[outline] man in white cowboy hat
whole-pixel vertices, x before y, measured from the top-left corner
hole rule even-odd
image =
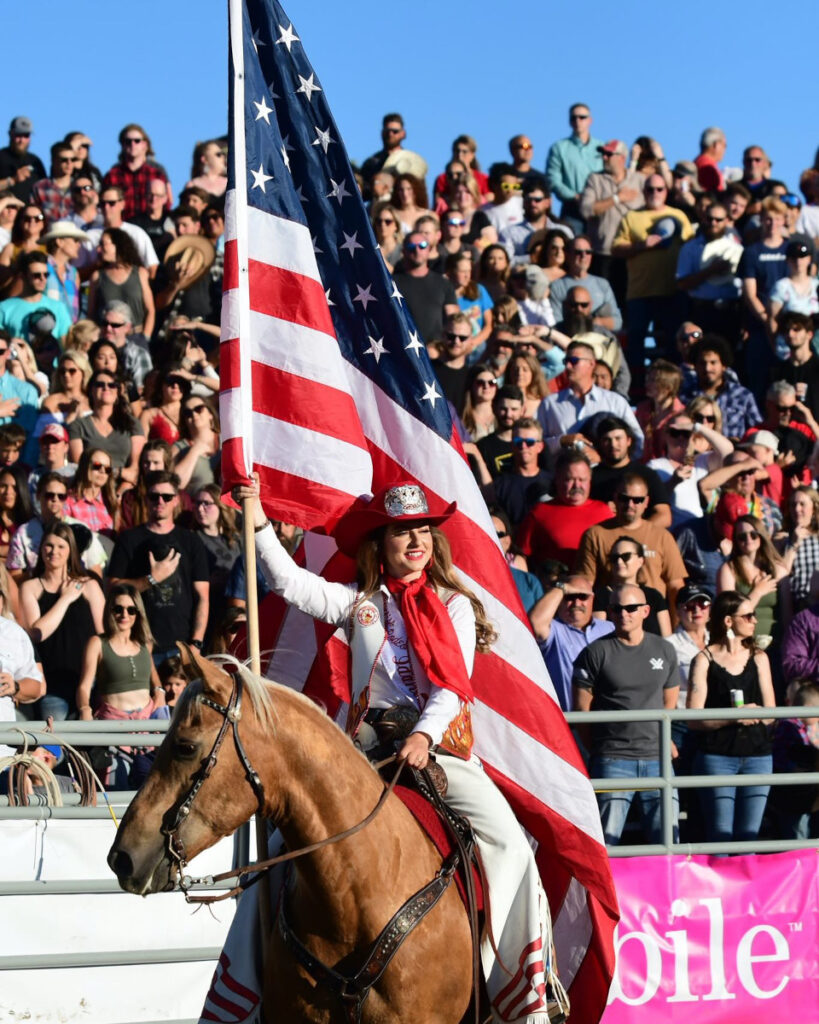
[[[43,237],[48,255],[48,276],[45,293],[47,297],[63,305],[71,318],[72,323],[78,319],[80,308],[80,278],[75,264],[80,254],[83,243],[90,242],[88,234],[77,227],[69,220],[56,221]]]

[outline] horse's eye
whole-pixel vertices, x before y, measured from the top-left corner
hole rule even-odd
[[[193,758],[196,754],[198,749],[196,744],[179,740],[177,740],[174,745],[175,755],[180,758],[185,759]]]

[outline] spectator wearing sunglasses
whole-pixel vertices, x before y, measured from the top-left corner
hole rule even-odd
[[[446,400],[447,399],[460,417],[464,407],[469,369],[466,363],[466,357],[473,347],[473,337],[471,324],[466,314],[459,312],[446,320],[439,358],[433,361],[433,368]]]
[[[609,606],[609,616],[614,624],[614,633],[591,642],[575,661],[573,677],[575,709],[580,711],[672,709],[676,707],[679,690],[679,670],[675,651],[665,639],[645,631],[645,622],[650,612],[643,590],[632,583],[613,589]],[[659,724],[655,722],[615,722],[582,727],[581,736],[591,754],[589,770],[592,777],[624,779],[659,775]],[[636,792],[623,789],[597,794],[606,845],[619,843]],[[644,790],[637,794],[643,827],[648,842],[655,843],[661,840],[661,802],[659,790]]]
[[[105,306],[100,320],[101,332],[101,340],[110,343],[116,350],[118,360],[130,385],[129,389],[134,398],[141,395],[147,377],[153,366],[145,335],[134,329],[132,308],[124,301],[113,300]]]
[[[601,326],[611,331],[620,331],[623,325],[621,312],[610,284],[605,278],[590,274],[591,260],[594,253],[589,238],[584,235],[578,235],[570,242],[566,263],[567,274],[552,283],[550,291],[550,298],[557,323],[564,320],[569,310],[564,308],[570,290],[580,285],[589,292],[592,302],[590,313],[596,326]]]
[[[561,707],[565,712],[573,709],[572,682],[575,660],[593,641],[614,631],[614,623],[592,616],[593,595],[591,583],[582,576],[570,575],[558,580],[530,611],[530,620]]]
[[[756,615],[755,635],[772,637],[775,644],[779,644],[781,615],[779,609],[780,593],[788,584],[788,568],[776,550],[762,522],[751,515],[742,515],[734,522],[732,551],[730,556],[723,565],[717,577],[718,592],[735,591],[748,598]]]
[[[180,439],[174,446],[174,471],[178,476],[181,488],[190,495],[201,488],[218,480],[221,466],[220,427],[218,416],[209,402],[194,395],[183,400],[180,425]]]
[[[394,279],[397,287],[404,299],[420,334],[420,340],[428,343],[444,338],[444,317],[459,312],[455,290],[451,282],[442,275],[429,269],[430,243],[420,232],[412,231],[403,241],[403,259],[407,270],[395,275]]]
[[[0,425],[16,423],[28,433],[32,431],[37,418],[37,408],[39,397],[36,389],[32,384],[22,380],[11,372],[8,367],[11,345],[11,334],[6,330],[0,328]]]
[[[709,640],[708,624],[713,598],[705,589],[694,583],[687,583],[677,595],[677,610],[679,621],[673,633],[666,639],[676,652],[679,668],[679,691],[677,708],[685,708],[688,688],[689,669],[692,661],[699,652],[703,651]],[[688,732],[688,722],[672,722],[672,737],[678,751],[682,751],[684,737]]]
[[[642,543],[647,559],[642,569],[642,582],[656,589],[667,598],[673,614],[674,595],[682,586],[687,573],[674,539],[668,530],[655,526],[644,518],[649,496],[648,485],[641,475],[627,474],[620,482],[615,498],[615,516],[590,528],[583,534],[576,560],[576,570],[596,583],[606,577],[611,549],[616,541],[625,534]]]
[[[168,207],[173,203],[167,171],[154,158],[154,153],[150,138],[140,125],[131,123],[126,125],[119,133],[120,151],[118,161],[107,173],[103,181],[103,191],[113,187],[121,190],[124,202],[122,215],[126,220],[138,213],[145,213],[149,207],[149,197],[151,182],[155,180],[163,180],[168,187]]]
[[[644,480],[648,488],[648,505],[644,512],[646,520],[660,527],[668,528],[673,520],[666,490],[656,472],[633,457],[634,436],[627,423],[617,417],[605,415],[597,420],[594,431],[595,447],[601,458],[593,473],[591,496],[598,501],[610,503],[614,501],[621,482],[627,475],[636,475]]]
[[[754,396],[749,389],[740,384],[739,379],[731,368],[732,356],[729,344],[720,336],[706,334],[692,352],[697,374],[699,393],[718,405],[722,415],[722,432],[729,438],[735,441],[744,436],[746,432],[759,423],[762,419]]]
[[[209,566],[205,547],[197,534],[175,523],[180,507],[178,477],[173,473],[158,471],[145,476],[150,515],[146,524],[121,532],[118,538],[108,567],[110,584],[129,583],[142,595],[155,644],[153,656],[156,665],[177,652],[176,640],[185,640],[201,648],[208,620],[209,604]]]
[[[23,281],[21,295],[0,302],[0,326],[13,336],[28,339],[33,328],[34,314],[46,311],[52,314],[53,320],[50,332],[54,338],[61,339],[71,327],[71,319],[66,308],[61,302],[53,300],[46,295],[49,273],[48,256],[40,251],[33,251],[25,254],[19,264]]]
[[[524,221],[524,207],[521,177],[512,165],[507,163],[494,163],[489,170],[489,185],[493,195],[492,202],[485,204],[472,220],[471,233],[479,228],[488,227],[494,228],[498,238],[505,229]]]
[[[671,529],[675,530],[690,520],[702,518],[704,512],[698,484],[711,470],[721,467],[724,459],[733,451],[733,445],[718,431],[702,423],[696,423],[686,411],[671,418],[663,431],[664,455],[648,462],[648,468],[655,472],[666,489],[671,510]],[[701,451],[700,438],[712,447],[712,451]]]
[[[89,384],[90,415],[79,418],[69,425],[70,453],[71,460],[78,462],[84,449],[89,448],[101,449],[109,456],[111,464],[121,480],[131,483],[135,483],[138,472],[138,459],[145,441],[143,428],[132,415],[129,404],[122,392],[121,380],[115,373],[98,369],[91,377]]]
[[[609,611],[613,591],[622,586],[630,584],[642,588],[649,609],[649,614],[644,621],[644,631],[660,636],[667,637],[671,634],[671,625],[668,602],[660,592],[641,582],[642,571],[646,559],[645,550],[640,542],[624,534],[614,543],[609,554],[608,577],[607,582],[596,585],[593,608],[594,614],[601,618],[610,618]]]
[[[241,546],[235,511],[221,502],[221,490],[218,484],[207,484],[193,494],[193,529],[199,536],[207,550],[210,578],[208,636],[212,633],[214,626],[221,618],[225,610],[225,594],[227,582],[233,565],[241,555]]]
[[[515,531],[527,514],[549,490],[552,478],[550,474],[540,469],[539,458],[543,450],[542,429],[536,420],[522,416],[512,426],[512,442],[514,450],[510,466],[490,483],[484,485],[484,496],[487,502],[499,505],[506,514]]]
[[[524,179],[522,187],[523,209],[523,219],[518,223],[502,228],[498,239],[506,248],[513,265],[530,263],[530,243],[535,232],[560,231],[565,239],[573,238],[572,229],[551,218],[552,201],[551,193],[546,179],[534,173]]]
[[[546,173],[552,192],[562,201],[561,217],[577,235],[586,228],[579,205],[589,174],[603,172],[603,162],[600,149],[604,141],[591,136],[592,116],[589,107],[583,103],[574,103],[569,110],[570,136],[555,142],[551,147],[547,158]]]
[[[764,523],[769,534],[773,536],[782,528],[782,512],[777,504],[757,491],[758,481],[767,480],[768,475],[758,461],[745,451],[736,450],[724,460],[723,466],[709,474],[700,481],[700,490],[707,505],[711,505],[717,490],[719,495],[714,512],[714,526],[719,536],[730,542],[733,538],[734,525],[742,515],[752,515]]]
[[[772,769],[771,747],[765,722],[753,717],[753,708],[776,705],[769,659],[756,645],[754,637],[756,616],[751,600],[736,591],[725,591],[715,600],[711,612],[709,645],[692,661],[686,706],[696,709],[736,707],[735,692],[740,691],[749,717],[736,721],[698,721],[689,723],[699,736],[693,770],[697,774],[737,775],[770,773]],[[754,841],[758,836],[770,786],[754,786],[706,788],[700,791],[707,842],[736,841]]]
[[[470,368],[467,380],[466,394],[462,416],[462,421],[472,441],[478,441],[492,433],[497,426],[494,410],[494,400],[499,388],[499,383],[493,368],[488,363],[477,363]]]
[[[797,236],[789,241],[786,248],[786,274],[775,283],[768,298],[767,307],[768,314],[767,325],[770,340],[781,359],[789,351],[779,323],[780,315],[796,312],[813,319],[819,314],[819,286],[814,267],[815,253],[813,245],[808,240]]]
[[[102,634],[90,638],[85,646],[82,671],[76,697],[80,720],[128,721],[170,717],[165,705],[165,693],[152,660],[153,639],[142,599],[136,588],[129,584],[111,586],[104,608]],[[154,758],[154,750],[147,754],[129,747],[108,748],[101,759],[105,786],[111,789],[139,788],[147,775]]]
[[[389,200],[373,202],[370,216],[376,238],[383,258],[391,273],[399,261],[402,254],[402,242],[404,231],[398,216],[398,212]]]
[[[35,182],[32,188],[32,200],[42,209],[49,224],[69,218],[72,212],[71,185],[74,171],[79,169],[82,159],[68,144],[60,142],[51,147],[51,175]]]
[[[118,502],[115,483],[113,477],[112,460],[108,452],[101,448],[89,447],[83,451],[79,459],[77,472],[65,502],[65,513],[85,524],[93,532],[104,532],[113,537],[116,522],[118,524]]]

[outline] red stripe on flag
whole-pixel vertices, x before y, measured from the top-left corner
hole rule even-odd
[[[220,391],[224,392],[241,386],[241,379],[240,345],[238,337],[221,341],[219,355]]]

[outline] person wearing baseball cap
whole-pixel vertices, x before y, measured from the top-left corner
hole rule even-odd
[[[682,710],[686,705],[690,664],[696,655],[704,650],[709,640],[708,625],[713,597],[701,584],[688,582],[678,591],[676,607],[678,620],[677,628],[666,640],[675,650],[679,667],[680,689],[676,706]],[[694,751],[689,734],[689,723],[678,721],[671,724],[672,740],[678,751],[677,770],[679,774],[688,774],[681,768],[690,766]]]
[[[33,128],[31,120],[24,116],[15,116],[11,122],[9,128],[9,145],[0,149],[0,190],[8,188],[22,203],[30,203],[33,184],[46,177],[46,170],[40,158],[29,151]]]
[[[642,208],[644,175],[627,167],[628,148],[624,142],[614,139],[596,147],[603,160],[603,171],[589,175],[580,199],[580,211],[586,222],[586,230],[594,252],[591,272],[609,280],[620,306],[625,298],[626,282],[625,265],[622,260],[612,259],[612,245],[623,218],[628,211]]]

